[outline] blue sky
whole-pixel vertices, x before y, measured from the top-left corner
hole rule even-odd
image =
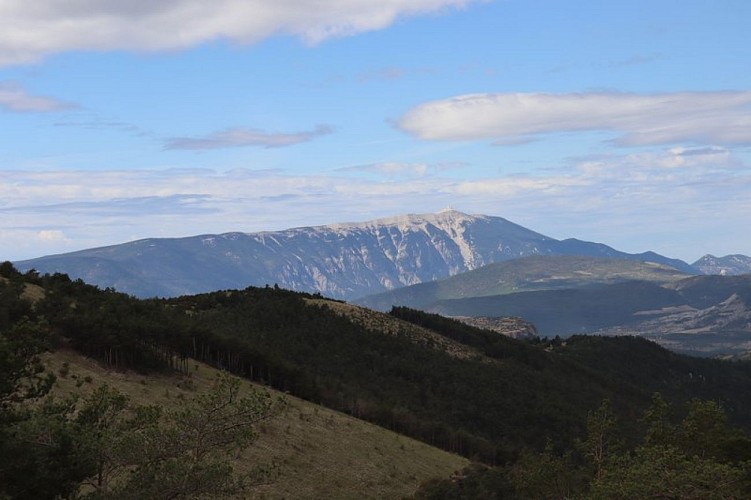
[[[53,1],[0,0],[0,226],[0,259],[16,260],[145,238],[277,229],[437,211],[449,205],[466,212],[501,216],[552,237],[601,241],[626,252],[655,251],[692,262],[704,254],[751,253],[751,45],[748,34],[751,4],[745,0],[558,1],[514,0],[275,0]]]

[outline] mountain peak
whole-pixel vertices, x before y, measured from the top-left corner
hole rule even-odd
[[[738,254],[728,255],[721,257],[717,257],[708,253],[692,264],[696,268],[705,274],[732,275],[746,274],[751,273],[751,257]]]
[[[496,262],[532,255],[578,254],[630,258],[640,257],[621,253],[604,245],[585,242],[567,244],[527,229],[501,217],[469,214],[448,207],[435,213],[408,214],[362,222],[354,222],[254,233],[231,233],[172,239],[151,239],[143,244],[127,244],[101,249],[94,249],[18,263],[20,269],[34,268],[42,272],[63,272],[91,283],[146,297],[179,295],[273,283],[295,290],[324,293],[335,298],[351,299],[410,285],[440,279]]]
[[[445,213],[453,213],[461,215],[467,215],[455,209],[452,205],[449,205],[444,208],[440,210],[439,210],[438,214]]]
[[[419,227],[430,224],[443,228],[448,224],[458,224],[475,222],[476,220],[487,218],[487,216],[481,215],[471,215],[461,212],[449,207],[434,213],[426,213],[416,214],[412,213],[369,220],[364,222],[355,222],[339,223],[322,226],[320,228],[328,228],[336,230],[359,228],[370,228],[382,226],[393,226],[401,228],[406,228],[410,226]]]

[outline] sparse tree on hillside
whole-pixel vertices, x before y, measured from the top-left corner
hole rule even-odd
[[[255,391],[240,397],[240,380],[223,374],[209,393],[200,395],[183,406],[162,412],[153,407],[134,408],[129,416],[123,412],[127,407],[126,400],[110,390],[105,390],[95,398],[90,398],[82,411],[86,413],[85,422],[100,432],[93,455],[97,461],[97,475],[92,482],[97,488],[92,498],[189,498],[208,494],[224,496],[239,492],[247,483],[234,474],[230,459],[237,452],[249,446],[256,436],[255,425],[271,417],[281,406],[267,392]]]
[[[600,478],[603,474],[608,462],[619,447],[619,441],[616,435],[617,426],[617,422],[609,400],[604,400],[599,408],[595,411],[590,413],[587,419],[587,438],[579,444],[583,455],[593,464],[595,478]]]

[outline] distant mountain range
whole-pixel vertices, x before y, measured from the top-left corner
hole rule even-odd
[[[537,255],[496,263],[440,280],[405,287],[355,300],[357,304],[377,310],[388,311],[394,304],[416,308],[435,308],[436,304],[452,300],[471,299],[547,290],[567,290],[633,281],[652,282],[660,285],[683,279],[693,275],[663,264],[618,258],[558,255],[541,256]],[[494,316],[486,311],[481,315]]]
[[[751,273],[751,257],[737,254],[724,256],[719,258],[709,254],[704,256],[691,265],[703,274],[714,275],[734,275],[747,274]]]
[[[603,244],[572,239],[556,240],[520,226],[500,217],[465,214],[451,209],[434,214],[406,215],[358,223],[345,223],[258,233],[231,233],[180,238],[145,239],[117,245],[15,262],[16,267],[23,271],[34,269],[43,273],[61,272],[101,287],[108,287],[140,297],[175,296],[218,290],[277,284],[281,287],[299,291],[316,292],[335,298],[350,300],[410,285],[428,282],[476,269],[489,264],[535,255],[544,256],[569,255],[623,259],[661,264],[689,274],[702,272],[685,262],[650,252],[635,254],[624,253]]]
[[[566,336],[574,334],[629,335],[643,336],[674,350],[701,355],[740,355],[751,351],[751,274],[735,276],[710,275],[689,276],[662,265],[621,260],[578,257],[552,257],[530,257],[492,265],[440,281],[412,286],[360,299],[356,303],[376,309],[387,310],[394,306],[409,307],[456,318],[468,318],[518,316],[532,323],[541,337]]]

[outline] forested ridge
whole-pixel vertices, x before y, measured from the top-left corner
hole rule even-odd
[[[751,429],[751,363],[682,357],[640,338],[577,337],[527,342],[512,339],[437,316],[402,308],[391,310],[394,317],[419,325],[478,350],[476,359],[460,359],[445,352],[416,344],[405,334],[388,334],[363,326],[326,307],[305,301],[312,296],[271,287],[219,292],[171,299],[140,300],[109,290],[101,290],[61,275],[20,274],[7,263],[0,266],[0,330],[7,339],[26,328],[51,347],[67,345],[114,368],[145,371],[188,369],[189,359],[197,359],[323,405],[337,409],[495,467],[467,473],[487,490],[493,477],[521,495],[524,489],[509,464],[564,461],[583,478],[566,493],[603,489],[605,472],[594,474],[596,464],[580,445],[592,436],[593,418],[607,410],[607,422],[616,422],[620,449],[628,452],[608,458],[626,460],[633,454],[658,453],[644,446],[648,425],[643,416],[655,407],[654,392],[675,412],[667,423],[677,429],[700,408],[698,401],[708,400],[717,406],[712,418],[727,418],[727,428]],[[741,489],[748,475],[740,464],[751,458],[748,438],[740,431],[722,442],[728,446],[706,459],[742,472],[732,487]],[[660,450],[691,458],[690,452],[677,446],[686,435],[675,431]],[[440,483],[423,494],[463,495]],[[28,300],[29,286],[41,287],[44,296]]]

